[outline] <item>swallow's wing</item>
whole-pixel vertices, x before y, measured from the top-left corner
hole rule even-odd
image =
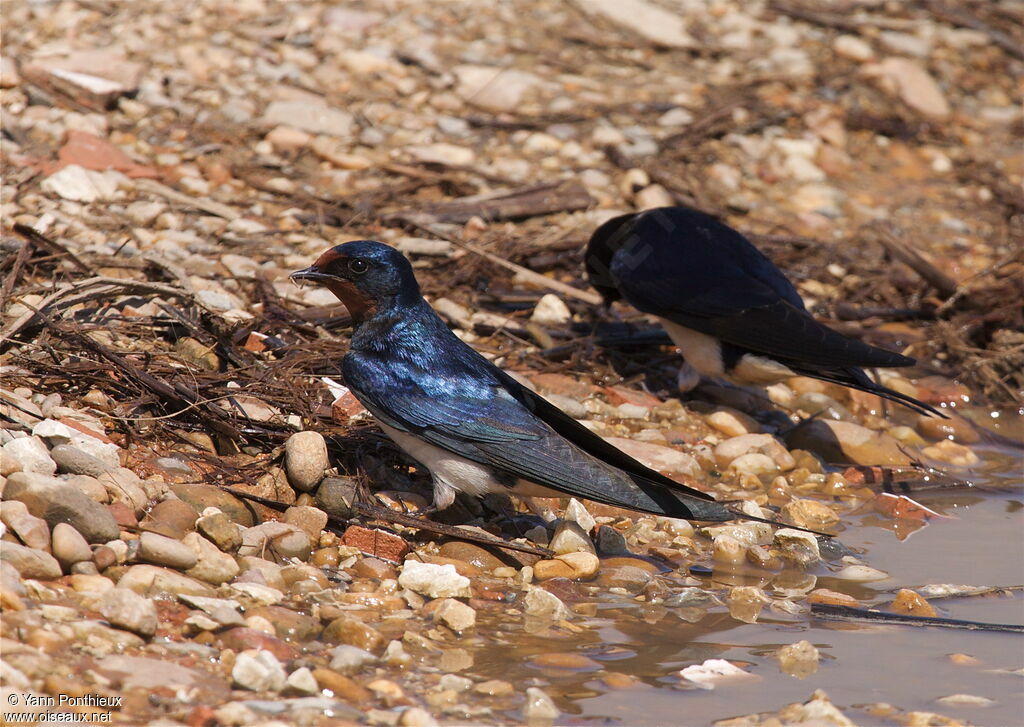
[[[494,468],[514,480],[519,478],[576,496],[616,506],[683,518],[722,521],[737,517],[707,495],[674,482],[652,471],[650,479],[616,469],[589,453],[546,424],[518,400],[492,374],[499,371],[481,358],[492,370],[484,377],[438,377],[422,371],[413,384],[406,376],[399,380],[364,357],[348,354],[344,364],[346,380],[368,410],[386,424],[467,459]],[[590,433],[586,432],[640,470],[644,467]]]

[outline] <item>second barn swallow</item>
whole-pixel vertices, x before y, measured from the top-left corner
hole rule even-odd
[[[326,286],[346,305],[355,324],[350,349],[341,363],[345,383],[393,441],[432,473],[434,509],[449,507],[458,491],[479,496],[494,492],[530,496],[574,496],[632,510],[678,518],[713,521],[755,518],[733,511],[704,492],[684,486],[639,463],[518,382],[454,335],[424,299],[409,261],[398,251],[378,241],[348,241],[323,253],[312,266],[291,274],[293,280],[309,280]]]
[[[617,217],[605,222],[592,235],[584,257],[589,280],[608,303],[623,298],[639,311],[657,316],[689,365],[701,374],[739,384],[769,385],[799,374],[869,392],[924,414],[946,417],[940,411],[912,397],[873,382],[862,368],[912,366],[916,360],[851,339],[816,321],[806,309],[803,300],[785,275],[742,234],[705,214],[683,207],[663,207]]]

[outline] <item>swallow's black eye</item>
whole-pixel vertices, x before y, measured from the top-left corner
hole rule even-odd
[[[365,260],[358,258],[353,258],[348,263],[348,267],[351,272],[358,275],[362,275],[368,270],[369,266]]]

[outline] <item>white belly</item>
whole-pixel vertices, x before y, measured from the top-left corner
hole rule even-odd
[[[679,325],[666,319],[659,319],[672,340],[679,348],[687,363],[703,375],[711,377],[721,377],[725,375],[720,346],[718,340],[711,336]]]
[[[520,478],[511,488],[499,482],[494,476],[490,468],[438,447],[408,433],[397,430],[385,424],[378,422],[384,432],[411,457],[431,471],[434,490],[433,503],[436,508],[443,509],[451,505],[457,492],[462,492],[479,497],[491,493],[514,494],[525,497],[558,497],[561,493]]]
[[[672,340],[679,348],[686,361],[700,374],[710,377],[718,377],[739,385],[770,385],[796,375],[788,367],[776,361],[752,354],[744,354],[731,371],[726,373],[721,353],[720,341],[711,336],[679,325],[661,318],[662,324]]]

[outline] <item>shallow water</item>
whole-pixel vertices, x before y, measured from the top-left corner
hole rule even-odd
[[[975,725],[1024,725],[1024,681],[1017,671],[1024,667],[1024,635],[932,628],[828,622],[805,615],[763,611],[758,623],[746,624],[733,619],[725,606],[714,606],[696,623],[687,623],[687,610],[641,603],[628,596],[603,593],[584,633],[568,638],[555,638],[549,633],[515,638],[508,648],[475,653],[475,673],[514,681],[532,677],[553,696],[564,713],[558,724],[651,726],[658,725],[703,725],[725,718],[773,710],[808,699],[815,689],[824,689],[834,703],[859,725],[899,723],[868,706],[886,702],[901,711],[934,712]],[[999,446],[976,446],[981,462],[968,474],[976,487],[911,493],[917,501],[950,517],[933,520],[915,532],[894,530],[895,520],[872,513],[848,516],[840,540],[868,564],[889,574],[887,579],[867,584],[840,580],[819,568],[816,586],[853,595],[865,605],[888,605],[897,589],[944,583],[1005,587],[1024,584],[1024,500],[1021,451]],[[1024,624],[1024,593],[951,598],[932,601],[941,616],[997,623]],[[686,684],[676,672],[710,657],[742,662],[759,679],[702,690]],[[774,655],[778,647],[806,639],[822,654],[817,672],[802,680],[783,673]],[[573,652],[591,657],[599,666],[578,671],[541,669],[530,662],[542,652]],[[995,700],[991,706],[951,706],[935,700],[954,694],[969,694]],[[607,672],[618,672],[640,678],[634,687],[612,688],[600,678]],[[756,579],[717,574],[701,585],[759,584]],[[999,421],[1001,434],[1019,437],[1022,419]],[[960,653],[976,658],[977,665],[958,665],[948,655]]]

